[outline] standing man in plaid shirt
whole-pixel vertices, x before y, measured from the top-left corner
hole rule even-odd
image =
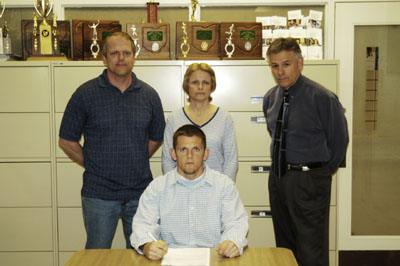
[[[83,176],[82,199],[82,208],[85,227],[87,235],[86,249],[110,249],[120,216],[122,218],[126,247],[130,247],[129,237],[132,230],[132,220],[137,208],[139,197],[152,179],[150,168],[149,158],[155,153],[162,143],[165,121],[161,101],[156,91],[147,84],[137,78],[132,71],[135,60],[135,46],[130,36],[121,32],[112,34],[107,38],[103,47],[103,60],[107,68],[100,76],[85,83],[78,88],[72,96],[65,110],[60,129],[59,138],[59,145],[70,158],[85,169]],[[79,142],[84,134],[84,143],[83,148]]]

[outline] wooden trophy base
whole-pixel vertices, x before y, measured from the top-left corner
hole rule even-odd
[[[128,23],[126,26],[126,31],[133,39],[137,38],[138,46],[139,44],[140,49],[139,53],[136,58],[138,60],[170,60],[170,23]],[[138,35],[134,36],[134,31]]]
[[[216,22],[187,22],[178,21],[176,24],[176,59],[185,60],[199,59],[216,60],[220,59],[220,51],[219,47],[220,43],[220,24]],[[184,44],[183,38],[185,37],[183,30],[182,23],[186,23],[187,40],[190,48],[185,58],[184,53],[187,50],[187,46],[185,45],[181,48],[182,44]]]
[[[68,61],[68,58],[63,54],[57,54],[55,55],[35,55],[27,57],[27,61]]]
[[[95,60],[99,61],[102,60],[102,55],[101,50],[103,43],[107,36],[115,32],[121,32],[121,26],[117,20],[100,20],[99,25],[96,27],[98,42],[100,50],[96,58],[93,56],[90,48],[93,42],[92,40],[93,34],[93,29],[89,27],[90,25],[97,24],[98,20],[92,20],[72,19],[73,45],[73,60]]]
[[[221,59],[227,60],[236,59],[263,59],[262,52],[262,24],[254,22],[224,22],[220,24],[221,42],[220,50],[221,54]],[[233,53],[231,57],[229,58],[225,49],[228,42],[227,38],[231,35],[228,34],[233,23],[233,29],[231,42],[233,43],[235,48]],[[231,47],[227,47],[228,51],[231,51]]]

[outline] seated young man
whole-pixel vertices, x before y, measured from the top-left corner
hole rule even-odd
[[[139,253],[144,255],[151,260],[160,260],[167,253],[168,247],[194,248],[198,247],[215,248],[221,256],[230,257],[239,256],[247,244],[246,235],[248,231],[248,216],[234,184],[230,178],[205,166],[204,161],[207,160],[209,150],[206,146],[206,137],[201,129],[192,125],[184,125],[175,132],[173,138],[173,147],[170,151],[172,158],[177,161],[177,167],[163,176],[158,177],[152,181],[141,196],[138,209],[133,219],[133,231],[131,237],[131,244]],[[159,240],[154,242],[152,236]]]

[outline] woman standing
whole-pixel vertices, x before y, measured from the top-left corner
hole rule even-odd
[[[222,172],[235,181],[238,167],[236,139],[233,122],[229,114],[211,103],[211,94],[216,88],[216,80],[214,71],[207,63],[193,63],[187,69],[184,77],[183,88],[188,97],[189,104],[181,109],[177,110],[169,117],[164,134],[162,165],[164,174],[176,167],[176,164],[170,156],[170,148],[172,148],[172,137],[176,129],[185,124],[191,124],[199,126],[206,133],[207,146],[210,150],[209,156],[206,162],[209,167],[215,170]]]

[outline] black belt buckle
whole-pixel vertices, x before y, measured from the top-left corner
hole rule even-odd
[[[294,170],[306,172],[311,170],[307,165],[299,164],[288,164],[288,170]]]
[[[290,170],[294,170],[306,172],[312,170],[310,169],[319,168],[324,166],[328,163],[324,162],[310,162],[312,163],[296,164],[292,164],[288,163],[288,165],[287,169]]]

